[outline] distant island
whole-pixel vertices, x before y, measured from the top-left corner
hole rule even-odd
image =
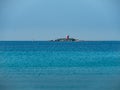
[[[53,40],[50,41],[57,41],[61,42],[66,41],[81,41],[79,39],[71,38],[69,38],[69,35],[66,35],[66,38],[60,38]]]

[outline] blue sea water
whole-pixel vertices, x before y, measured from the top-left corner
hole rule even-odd
[[[72,42],[57,42],[37,41],[1,41],[0,44],[0,90],[120,90],[120,41],[94,41]]]

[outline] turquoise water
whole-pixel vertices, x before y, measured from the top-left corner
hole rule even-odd
[[[0,90],[120,90],[120,42],[118,41],[99,41],[71,42],[43,42],[33,41],[35,42],[29,41],[1,41],[0,44]]]

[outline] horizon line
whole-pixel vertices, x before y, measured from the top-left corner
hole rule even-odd
[[[49,40],[0,40],[0,42],[3,41],[34,41],[32,42],[39,41],[51,41]],[[83,41],[120,41],[120,40],[80,40],[80,42]],[[53,40],[53,42],[54,42],[54,41]],[[78,40],[78,42],[79,42],[79,41]]]

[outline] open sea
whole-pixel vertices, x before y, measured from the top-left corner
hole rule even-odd
[[[0,90],[120,90],[120,41],[92,41],[72,42],[60,42],[38,41],[0,41]]]

